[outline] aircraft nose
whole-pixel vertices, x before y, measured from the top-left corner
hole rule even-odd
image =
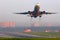
[[[40,4],[38,3],[37,2],[36,7],[38,7],[40,10]]]
[[[40,6],[40,3],[37,3],[36,6]]]

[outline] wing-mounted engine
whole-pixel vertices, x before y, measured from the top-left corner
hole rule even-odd
[[[33,12],[29,11],[28,12],[31,17],[33,17]]]
[[[51,12],[53,13],[44,11],[43,10],[42,14],[47,14],[45,15],[50,14],[57,14],[55,13]]]
[[[45,14],[47,12],[44,11],[41,13]]]
[[[29,14],[32,12],[28,11]]]

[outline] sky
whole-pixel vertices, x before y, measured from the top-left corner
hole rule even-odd
[[[39,21],[40,26],[45,26],[49,25],[54,26],[60,26],[60,0],[0,0],[0,23],[5,22],[14,22],[16,26],[29,26],[33,23]],[[54,12],[57,14],[47,15],[41,15],[43,16],[39,19],[40,18],[32,19],[35,21],[32,22],[30,17],[29,17],[26,15],[21,15],[13,14],[19,12],[24,12],[33,11],[34,10],[34,6],[38,3],[40,3],[40,8],[41,6],[40,11]]]

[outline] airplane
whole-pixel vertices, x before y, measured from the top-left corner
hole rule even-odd
[[[41,4],[37,3],[34,8],[34,11],[23,12],[21,13],[15,13],[18,14],[25,14],[23,15],[28,14],[29,14],[31,18],[34,17],[34,18],[41,17],[42,17],[42,14],[55,14],[57,13],[53,13],[44,11],[40,11],[40,5]]]

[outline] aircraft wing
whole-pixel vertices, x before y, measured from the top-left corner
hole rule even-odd
[[[45,12],[45,14],[57,14],[55,13],[51,12],[53,13],[49,12]]]
[[[24,12],[22,13],[15,13],[18,14],[28,14],[28,12]]]
[[[47,12],[43,11],[42,14],[57,14],[53,12]]]
[[[28,12],[16,13],[14,14],[29,14],[34,12],[32,11],[28,11]]]

